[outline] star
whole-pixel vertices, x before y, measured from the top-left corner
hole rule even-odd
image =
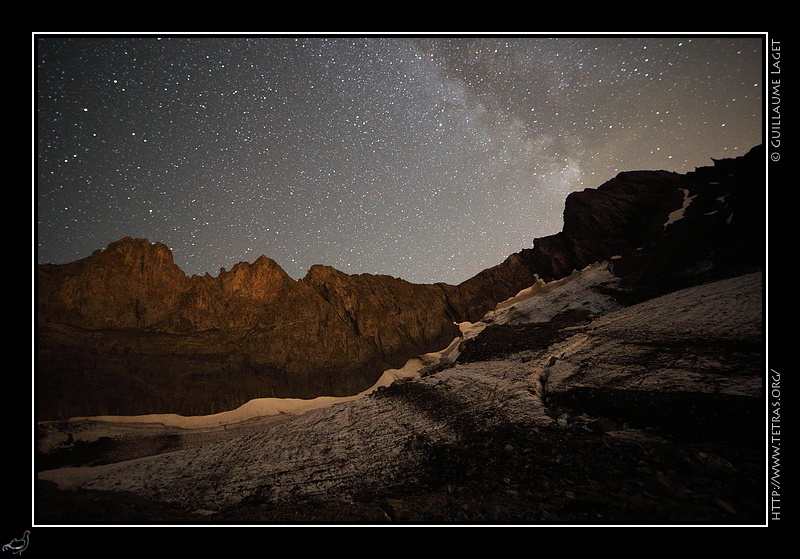
[[[37,262],[64,263],[82,258],[127,235],[170,245],[177,264],[188,274],[212,273],[266,254],[298,279],[314,264],[326,264],[347,273],[387,274],[420,283],[459,283],[561,228],[564,198],[572,191],[598,187],[622,170],[659,169],[686,172],[720,158],[741,155],[762,141],[762,35],[684,37],[662,36],[302,36],[36,35],[35,39]]]

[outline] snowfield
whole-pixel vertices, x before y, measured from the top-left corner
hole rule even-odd
[[[277,503],[292,499],[334,494],[344,501],[376,487],[392,487],[414,482],[415,473],[424,471],[432,452],[456,447],[476,432],[506,425],[527,429],[591,421],[592,417],[570,417],[570,412],[552,409],[552,399],[581,390],[626,390],[762,397],[763,353],[762,274],[754,273],[685,289],[625,308],[610,295],[619,286],[607,263],[600,263],[553,282],[539,282],[502,303],[479,322],[460,324],[462,335],[444,350],[409,360],[403,368],[387,371],[373,388],[348,398],[258,399],[229,412],[200,417],[169,415],[83,418],[40,424],[39,450],[46,453],[105,437],[127,442],[171,435],[174,444],[165,450],[132,458],[122,452],[116,462],[91,466],[63,467],[39,472],[38,477],[66,489],[125,491],[203,514],[212,514],[252,501]],[[554,343],[468,363],[457,360],[466,346],[488,328],[517,327],[545,322],[569,310],[587,310],[593,320],[567,328],[564,336]],[[608,435],[630,438],[638,430],[622,425]]]

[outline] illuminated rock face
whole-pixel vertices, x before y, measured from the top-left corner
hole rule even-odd
[[[444,348],[460,333],[456,323],[466,316],[480,316],[495,305],[495,297],[507,298],[534,280],[529,273],[513,279],[513,263],[502,273],[491,271],[472,281],[464,291],[470,299],[466,304],[458,286],[413,284],[394,277],[364,274],[348,275],[327,266],[314,266],[302,280],[294,281],[272,260],[263,256],[253,263],[242,262],[216,276],[186,276],[174,263],[166,246],[128,237],[80,261],[60,266],[44,265],[39,268],[37,312],[37,392],[39,417],[47,418],[104,413],[129,414],[169,411],[185,414],[206,414],[232,408],[258,396],[305,397],[354,394],[370,387],[385,369],[401,366],[411,356]]]
[[[722,161],[685,175],[656,171],[625,172],[598,188],[573,193],[566,199],[563,232],[533,241],[533,245],[459,285],[410,283],[394,277],[367,274],[349,275],[326,266],[313,266],[304,279],[294,280],[267,256],[220,271],[219,276],[186,276],[174,262],[168,247],[142,239],[125,238],[86,258],[69,264],[37,267],[36,414],[38,419],[105,414],[135,414],[165,412],[196,415],[225,411],[257,397],[300,397],[355,394],[371,386],[385,369],[399,367],[412,356],[444,348],[459,332],[456,322],[478,320],[495,305],[541,279],[554,280],[592,263],[612,258],[615,273],[626,280],[631,291],[666,292],[709,276],[755,267],[763,260],[763,150],[755,149],[745,157]]]
[[[41,266],[39,272],[37,375],[40,417],[105,413],[131,414],[170,410],[182,414],[210,413],[233,407],[259,396],[307,397],[356,393],[370,386],[383,369],[399,366],[410,355],[440,349],[455,337],[458,331],[441,287],[414,285],[395,278],[376,276],[348,276],[332,269],[313,269],[304,280],[294,281],[273,261],[263,256],[253,263],[241,263],[215,277],[186,277],[174,264],[166,247],[139,239],[124,239],[81,261],[61,266]]]

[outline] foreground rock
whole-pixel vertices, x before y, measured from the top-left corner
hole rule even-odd
[[[286,420],[266,420],[211,433],[159,432],[146,451],[140,433],[138,448],[112,436],[94,443],[100,452],[91,452],[42,456],[36,499],[36,522],[131,523],[375,522],[749,524],[762,522],[766,512],[761,494],[764,484],[763,455],[760,443],[763,375],[762,274],[756,272],[696,286],[630,306],[624,305],[626,287],[604,267],[593,267],[554,284],[536,286],[488,315],[480,334],[463,344],[460,358],[453,365],[377,391],[370,396]]]

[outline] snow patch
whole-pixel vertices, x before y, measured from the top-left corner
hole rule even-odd
[[[667,220],[664,224],[664,228],[666,228],[670,225],[678,221],[684,217],[686,209],[690,206],[691,202],[696,198],[696,195],[690,196],[688,189],[683,189],[684,197],[682,207],[670,213]]]
[[[600,262],[589,266],[564,278],[545,283],[540,279],[532,286],[520,292],[515,296],[501,303],[484,319],[499,324],[521,324],[537,322],[545,322],[568,310],[582,309],[598,315],[615,310],[621,307],[614,299],[603,293],[601,287],[612,288],[618,285],[619,280],[611,273],[609,262]]]

